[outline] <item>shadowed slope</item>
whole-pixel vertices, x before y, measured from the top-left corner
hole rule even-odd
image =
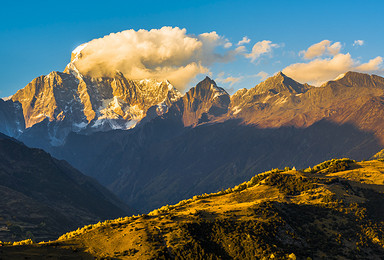
[[[366,159],[381,148],[375,136],[360,131],[348,124],[340,126],[331,122],[321,121],[307,128],[284,127],[273,129],[261,129],[241,124],[234,120],[223,123],[202,125],[191,129],[183,127],[177,123],[170,125],[164,120],[154,120],[143,127],[130,132],[101,133],[91,136],[72,135],[64,147],[57,151],[56,156],[65,158],[82,171],[96,178],[107,186],[130,205],[145,212],[165,204],[173,203],[200,193],[216,191],[246,180],[251,177],[251,173],[289,165],[303,168],[331,157],[350,157],[356,159]]]
[[[29,148],[9,137],[0,134],[0,177],[1,181],[0,188],[0,222],[1,226],[0,235],[0,240],[12,240],[26,238],[32,238],[38,240],[52,239],[64,231],[72,229],[90,222],[95,222],[104,219],[122,216],[133,212],[108,191],[92,179],[83,175],[64,161],[58,161],[42,150]]]

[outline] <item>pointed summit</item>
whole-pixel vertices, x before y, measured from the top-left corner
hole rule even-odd
[[[215,82],[208,76],[207,76],[204,78],[205,79],[200,82],[207,81],[211,81]]]
[[[279,77],[287,78],[287,77],[282,71],[278,71],[280,72],[276,73],[274,77],[281,78]]]
[[[285,75],[285,74],[280,71],[280,72],[269,78],[259,84],[253,89],[251,90],[254,90],[255,94],[260,94],[268,92],[271,92],[275,94],[280,93],[285,93],[298,94],[306,92],[310,87],[309,85],[305,84],[301,84],[298,82]]]
[[[222,88],[217,86],[214,80],[210,79],[209,77],[205,77],[205,79],[200,82],[194,87],[189,90],[181,99],[177,104],[178,110],[181,111],[181,115],[184,126],[194,126],[198,124],[203,122],[207,122],[212,120],[216,117],[218,117],[227,113],[230,100],[229,94]]]
[[[216,82],[207,76],[195,86],[198,88],[201,87],[208,87],[208,88],[212,85],[217,88],[217,86]]]
[[[194,98],[197,98],[201,100],[210,100],[222,95],[228,95],[228,93],[222,88],[217,86],[216,82],[208,77],[206,75],[205,79],[200,82],[196,85],[196,87],[190,89],[186,94]]]

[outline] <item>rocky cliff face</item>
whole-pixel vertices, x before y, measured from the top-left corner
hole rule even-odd
[[[240,118],[250,124],[254,124],[263,127],[272,127],[284,125],[285,123],[281,121],[288,116],[284,114],[288,112],[291,116],[294,109],[300,101],[300,96],[307,92],[311,87],[308,85],[303,85],[286,76],[281,72],[259,84],[250,90],[242,89],[236,92],[231,98],[231,102],[229,110],[229,116],[233,118]]]
[[[153,107],[157,115],[165,114],[171,104],[179,99],[181,95],[168,81],[144,80],[128,80],[123,74],[118,73],[112,78],[90,78],[70,73],[51,72],[49,75],[36,78],[24,88],[12,96],[12,101],[19,102],[22,106],[26,127],[29,128],[45,120],[49,122],[50,141],[52,145],[60,145],[69,132],[81,132],[88,133],[98,131],[106,131],[114,129],[128,129],[134,127],[139,121],[145,117],[149,108]]]
[[[6,100],[0,99],[0,132],[5,134],[9,136],[16,137],[20,135],[22,133],[25,128],[25,124],[24,120],[22,107],[20,103],[16,103],[11,101],[12,100]]]
[[[79,132],[87,134],[94,132],[121,129],[125,130],[132,128],[146,116],[148,111],[151,118],[166,113],[169,107],[181,97],[181,93],[177,90],[167,81],[159,81],[151,79],[137,80],[128,79],[121,73],[117,71],[113,76],[106,78],[93,78],[80,74],[75,65],[75,61],[82,55],[81,49],[77,48],[72,54],[71,61],[63,72],[52,72],[45,76],[41,76],[35,79],[24,88],[18,91],[10,98],[14,103],[15,111],[10,113],[7,108],[0,109],[0,115],[5,113],[9,117],[18,118],[12,115],[20,106],[24,118],[18,128],[8,123],[4,128],[3,132],[7,133],[16,132],[24,132],[24,139],[38,135],[42,141],[55,146],[63,144],[67,135],[71,132]],[[29,130],[24,131],[25,127]]]
[[[320,120],[325,119],[340,124],[348,123],[353,125],[364,131],[373,131],[380,139],[384,145],[383,119],[384,113],[383,114],[384,78],[374,75],[370,75],[353,72],[348,72],[334,81],[330,81],[319,87],[312,87],[305,84],[303,85],[295,81],[280,73],[266,80],[250,90],[242,89],[235,93],[231,98],[231,102],[228,117],[242,119],[245,123],[255,125],[262,128],[288,126],[303,127],[307,127]]]
[[[378,76],[352,72],[348,72],[334,81],[330,81],[319,87],[313,87],[306,84],[301,84],[288,77],[281,72],[250,89],[241,89],[230,97],[225,90],[217,86],[215,82],[207,77],[184,95],[177,91],[168,81],[144,80],[130,80],[118,72],[111,78],[93,78],[84,76],[79,73],[74,64],[81,52],[72,53],[72,60],[65,69],[64,73],[56,72],[35,79],[25,87],[12,96],[12,101],[21,104],[26,128],[31,128],[37,124],[43,124],[25,132],[23,139],[27,141],[32,135],[49,136],[45,141],[52,145],[62,145],[70,132],[88,133],[118,129],[126,130],[134,127],[145,118],[143,123],[166,114],[171,106],[172,110],[166,117],[175,117],[182,122],[184,126],[195,126],[207,122],[222,122],[229,119],[240,119],[245,124],[255,125],[262,128],[288,126],[307,127],[322,119],[326,119],[339,124],[350,123],[365,131],[373,131],[384,144],[384,124],[382,120],[382,112],[384,89],[384,79]],[[24,125],[21,121],[17,127],[9,124],[3,127],[6,133],[13,135],[21,132]]]
[[[172,106],[170,113],[177,114],[183,123],[184,126],[195,126],[205,122],[212,121],[216,118],[226,115],[230,101],[230,95],[222,88],[218,87],[214,81],[207,77],[205,79],[192,88],[177,102]]]

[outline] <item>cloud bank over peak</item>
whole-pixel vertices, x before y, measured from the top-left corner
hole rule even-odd
[[[287,76],[291,77],[300,82],[304,83],[306,82],[313,85],[318,86],[327,81],[334,79],[339,75],[348,71],[357,71],[367,73],[378,73],[382,70],[383,58],[379,56],[371,60],[366,63],[361,64],[358,60],[353,59],[349,53],[345,54],[340,53],[331,58],[319,59],[321,58],[315,59],[307,63],[298,63],[292,64],[282,70]]]
[[[251,84],[251,79],[255,77],[263,80],[269,75],[262,66],[272,67],[300,82],[319,86],[326,81],[334,79],[339,75],[351,70],[368,73],[384,74],[383,59],[380,55],[365,63],[361,62],[361,58],[355,58],[348,52],[342,54],[342,49],[348,46],[340,42],[333,42],[327,39],[313,44],[306,49],[299,52],[292,52],[291,58],[295,59],[294,63],[288,63],[282,68],[280,59],[285,59],[284,52],[278,58],[274,53],[281,54],[277,49],[285,49],[285,43],[276,44],[269,40],[261,40],[250,45],[251,40],[246,36],[234,43],[214,31],[200,34],[188,34],[186,29],[175,27],[163,27],[159,29],[145,30],[127,30],[117,33],[113,33],[78,46],[72,53],[72,59],[69,68],[75,68],[83,75],[94,77],[113,77],[117,71],[122,72],[128,79],[147,79],[168,80],[177,88],[183,92],[192,80],[200,74],[216,74],[214,65],[218,63],[228,63],[233,61],[241,55],[243,59],[236,60],[236,64],[246,61],[246,63],[263,71],[258,74],[240,72],[235,68],[227,74],[220,73],[216,80],[230,88],[243,84]],[[356,40],[353,45],[360,46],[364,44],[364,40]],[[264,61],[263,65],[258,61]]]
[[[366,63],[362,63],[357,59],[352,58],[351,54],[349,53],[344,54],[339,52],[342,46],[340,42],[336,42],[332,44],[330,40],[325,40],[312,45],[306,51],[302,51],[298,54],[302,55],[305,60],[310,60],[307,62],[291,64],[282,70],[286,75],[300,82],[312,84],[316,86],[319,86],[325,82],[331,80],[348,71],[356,71],[366,73],[374,73],[381,74],[384,72],[383,65],[383,59],[380,55],[370,60]],[[327,57],[321,57],[325,55]]]
[[[81,74],[93,77],[109,77],[114,75],[118,71],[122,72],[127,78],[134,79],[142,79],[151,78],[161,80],[167,79],[176,87],[180,90],[184,90],[188,83],[199,74],[204,73],[209,73],[209,66],[217,62],[229,62],[238,54],[238,50],[234,50],[230,49],[232,45],[227,39],[219,35],[215,31],[196,35],[187,34],[186,29],[181,29],[177,27],[162,27],[161,29],[143,30],[128,30],[116,33],[112,33],[99,39],[95,39],[75,49],[72,55],[72,62]]]

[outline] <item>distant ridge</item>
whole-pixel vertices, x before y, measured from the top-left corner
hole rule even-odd
[[[29,148],[14,139],[0,133],[0,176],[1,180],[0,189],[0,227],[0,241],[11,241],[29,238],[38,241],[54,239],[63,232],[73,229],[85,224],[126,215],[134,212],[103,187],[91,178],[85,176],[64,161],[56,160],[42,150]]]

